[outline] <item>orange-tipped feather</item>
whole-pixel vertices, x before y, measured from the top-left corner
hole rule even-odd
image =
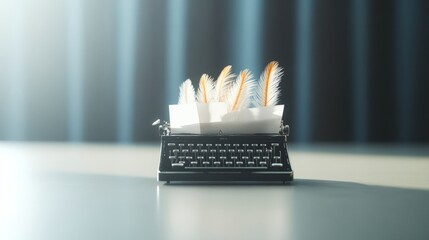
[[[232,79],[233,81],[234,76],[231,72],[232,67],[233,66],[229,65],[222,70],[218,78],[217,78],[215,90],[215,101],[221,102],[225,100],[226,96],[231,84]]]
[[[265,107],[275,105],[278,103],[280,92],[279,85],[283,74],[282,69],[276,61],[271,61],[266,67],[264,71],[261,75],[260,80],[258,86],[258,90],[256,94],[256,101],[253,105]]]
[[[254,80],[251,78],[253,77],[250,71],[246,69],[246,70],[241,71],[239,75],[237,77],[235,82],[231,88],[230,92],[227,98],[228,106],[229,111],[235,111],[240,110],[244,108],[247,108],[249,101],[249,95],[254,85]]]
[[[213,78],[206,74],[203,74],[200,79],[199,86],[198,94],[197,95],[197,101],[201,103],[208,103],[214,100],[214,87]]]

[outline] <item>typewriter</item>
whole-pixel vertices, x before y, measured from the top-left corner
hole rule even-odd
[[[223,135],[221,131],[218,135],[204,135],[186,134],[174,135],[170,134],[169,124],[164,121],[161,125],[158,119],[154,124],[158,124],[161,138],[161,149],[158,176],[158,181],[165,181],[169,183],[173,181],[253,181],[257,182],[264,181],[279,181],[284,183],[293,180],[293,173],[289,159],[287,148],[287,137],[289,134],[289,126],[282,123],[278,134]]]

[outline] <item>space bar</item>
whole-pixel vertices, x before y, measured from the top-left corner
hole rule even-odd
[[[185,169],[267,169],[267,167],[185,167]]]

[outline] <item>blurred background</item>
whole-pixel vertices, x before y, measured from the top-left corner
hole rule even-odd
[[[325,142],[374,143],[429,143],[429,137],[429,23],[429,1],[421,0],[347,0],[303,0],[291,1],[269,0],[140,0],[2,0],[0,4],[0,141],[37,141],[116,142],[123,143],[159,141],[158,132],[150,123],[159,118],[168,120],[168,104],[177,103],[179,83],[190,77],[196,85],[202,73],[207,73],[216,77],[224,66],[231,64],[235,73],[247,67],[258,77],[268,61],[277,60],[285,70],[282,86],[282,102],[285,106],[284,121],[292,127],[290,141],[300,143]]]

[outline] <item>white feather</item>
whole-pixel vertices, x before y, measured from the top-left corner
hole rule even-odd
[[[251,93],[255,85],[255,82],[251,73],[248,69],[244,69],[246,70],[241,71],[230,89],[229,93],[226,98],[227,102],[228,110],[229,112],[241,110],[247,108],[249,104],[249,98],[251,97]]]
[[[278,102],[280,94],[280,89],[279,85],[283,74],[283,69],[279,66],[277,62],[273,61],[267,65],[264,71],[261,75],[258,85],[257,90],[253,104],[258,107],[264,107],[276,105]]]
[[[220,102],[226,101],[225,100],[226,96],[233,80],[235,76],[235,75],[231,73],[231,69],[232,67],[233,66],[229,65],[224,68],[223,69],[220,74],[216,81],[215,94],[215,101]]]
[[[180,89],[180,92],[178,104],[186,104],[195,103],[195,92],[194,88],[190,79],[188,79],[182,83],[179,89]]]
[[[215,95],[215,88],[213,80],[213,78],[206,74],[203,74],[200,79],[199,85],[199,89],[197,95],[197,101],[201,103],[208,103],[214,101]]]

